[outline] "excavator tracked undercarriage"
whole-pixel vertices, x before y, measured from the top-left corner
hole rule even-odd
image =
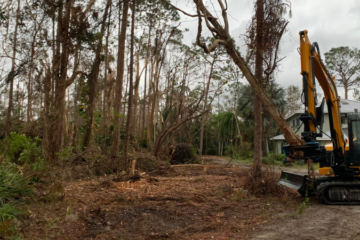
[[[314,176],[304,175],[283,171],[279,183],[286,186],[297,190],[302,196],[311,195],[315,195],[323,204],[344,205],[360,204],[360,115],[355,108],[353,113],[349,113],[345,116],[347,120],[348,128],[348,140],[345,139],[342,130],[342,125],[340,107],[341,100],[338,95],[334,77],[331,77],[322,61],[318,44],[316,42],[311,44],[307,34],[307,30],[299,32],[300,39],[301,73],[303,81],[303,89],[302,100],[305,106],[304,113],[300,116],[300,120],[304,126],[304,131],[300,134],[305,143],[303,146],[293,146],[289,145],[283,147],[286,156],[284,162],[291,162],[301,160],[310,161],[319,164],[319,176]],[[323,136],[322,126],[324,121],[324,112],[323,110],[325,101],[328,108],[330,129],[332,144],[322,147],[316,139]],[[321,104],[317,107],[317,97],[315,79],[317,79],[324,92],[324,98]]]
[[[283,171],[279,183],[285,186],[297,190],[303,197],[308,196],[315,195],[322,203],[332,205],[355,205],[360,204],[360,181],[351,181],[347,182],[340,179],[337,180],[333,177],[318,177],[313,180],[309,180],[308,175],[304,175]]]

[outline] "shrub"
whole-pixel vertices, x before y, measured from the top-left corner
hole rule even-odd
[[[3,203],[12,201],[16,198],[18,198],[22,196],[28,196],[31,191],[29,187],[28,186],[27,182],[19,172],[18,172],[16,164],[4,163],[0,165],[0,199]]]
[[[11,136],[6,140],[5,144],[6,146],[4,152],[5,156],[8,160],[8,161],[16,163],[22,165],[29,165],[32,170],[43,170],[45,166],[44,161],[43,154],[43,150],[41,146],[42,139],[36,137],[34,140],[22,134],[11,133]]]
[[[283,154],[279,154],[271,153],[266,157],[262,157],[262,163],[266,165],[278,164],[279,165],[283,164],[283,159],[284,161],[285,155]]]
[[[6,162],[0,163],[0,235],[9,235],[11,227],[11,220],[23,212],[19,210],[22,198],[30,195],[32,191],[28,184],[28,181],[20,174],[16,165],[12,163]]]
[[[147,147],[147,140],[145,139],[141,139],[139,142],[139,146],[142,148],[146,149]]]
[[[183,143],[181,143],[171,147],[169,152],[170,162],[172,164],[186,164],[198,162],[198,159],[196,154],[195,153],[196,150],[188,145]]]
[[[252,159],[254,156],[254,152],[252,151],[244,151],[240,152],[237,156],[236,154],[237,158],[242,159]]]
[[[234,146],[233,145],[229,145],[225,147],[225,155],[227,155],[234,154],[235,150],[234,152]]]

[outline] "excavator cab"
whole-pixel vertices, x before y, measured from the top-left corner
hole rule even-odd
[[[348,153],[349,161],[349,167],[356,166],[360,166],[360,114],[356,112],[349,114],[348,115],[348,119],[349,139],[349,155]]]

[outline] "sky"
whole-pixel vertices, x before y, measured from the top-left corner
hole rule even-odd
[[[295,85],[302,88],[302,78],[300,74],[300,57],[297,48],[299,48],[299,31],[304,30],[308,30],[308,35],[311,42],[318,42],[322,58],[324,59],[324,53],[329,51],[332,48],[343,46],[347,46],[351,48],[360,48],[360,1],[354,0],[291,0],[292,16],[289,20],[288,32],[282,37],[280,57],[285,57],[276,76],[276,82],[285,87],[291,85]],[[245,47],[241,37],[250,21],[253,14],[253,8],[254,0],[228,0],[228,14],[231,36],[236,39],[236,44],[244,51]],[[181,24],[180,29],[188,28],[189,32],[184,33],[184,43],[189,45],[196,40],[197,28],[197,19],[181,14]],[[193,1],[189,0],[173,0],[172,3],[187,12],[195,14]],[[221,14],[219,10],[217,0],[204,0],[205,5],[207,5],[214,15],[217,14],[221,20]],[[345,96],[343,87],[338,87],[338,93],[343,99]],[[351,90],[349,93],[349,99],[353,99]],[[322,92],[319,86],[317,92]],[[210,36],[210,32],[204,33]]]

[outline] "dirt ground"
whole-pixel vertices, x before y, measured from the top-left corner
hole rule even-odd
[[[299,215],[295,219],[289,218],[274,222],[262,227],[260,231],[253,234],[248,239],[256,240],[260,239],[275,240],[281,239],[314,240],[360,240],[360,231],[359,227],[360,215],[360,206],[332,206],[313,204],[311,207],[306,209],[303,214]],[[282,218],[280,214],[278,218]]]
[[[201,157],[201,161],[205,164],[221,165],[226,166],[235,166],[240,167],[244,169],[249,169],[251,168],[251,164],[242,163],[237,161],[230,161],[225,157],[209,155],[204,155]],[[282,171],[280,170],[290,171],[296,173],[307,174],[308,170],[305,168],[301,168],[300,166],[286,167],[276,165],[274,166],[269,165],[267,166],[264,165],[263,168],[272,171],[280,173]]]
[[[265,239],[269,240],[286,239],[313,240],[317,239],[321,240],[340,239],[344,239],[360,240],[360,231],[358,221],[360,222],[360,206],[331,206],[319,204],[315,198],[311,198],[307,208],[305,208],[302,214],[290,215],[290,218],[287,212],[280,213],[275,217],[277,220],[263,226],[257,231],[249,235],[249,239]],[[307,170],[296,168],[288,168],[287,171],[302,173],[306,174]],[[224,164],[228,162],[228,159],[216,157],[214,161],[218,164]],[[208,161],[213,161],[214,156],[207,156]]]
[[[217,239],[221,240],[236,239],[360,239],[360,231],[357,227],[357,221],[360,217],[360,207],[354,206],[326,206],[318,204],[316,199],[311,198],[309,203],[304,206],[304,199],[291,191],[281,195],[275,193],[257,196],[252,195],[244,188],[244,182],[249,170],[247,166],[229,165],[225,167],[223,163],[227,159],[217,158],[208,157],[203,159],[205,165],[185,165],[173,166],[151,173],[144,174],[140,181],[104,181],[108,178],[86,179],[68,182],[65,186],[65,197],[59,201],[47,202],[39,201],[28,206],[29,215],[26,219],[16,222],[23,239],[135,239]]]

